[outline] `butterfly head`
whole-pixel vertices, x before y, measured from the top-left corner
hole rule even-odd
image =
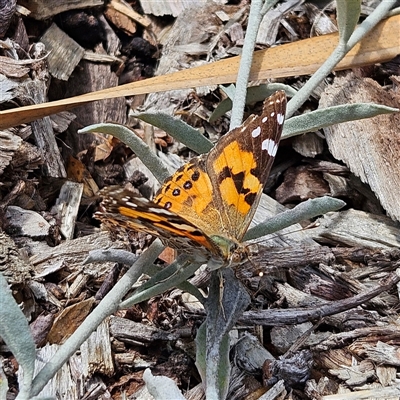
[[[218,257],[212,256],[207,263],[209,270],[214,270],[218,269],[222,267],[233,267],[241,264],[249,260],[249,252],[247,246],[238,242],[237,239],[216,235],[209,237],[219,250],[220,253]]]

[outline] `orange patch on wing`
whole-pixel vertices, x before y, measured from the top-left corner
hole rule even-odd
[[[234,175],[244,173],[243,185],[242,188],[247,189],[252,193],[257,194],[261,187],[261,183],[259,179],[251,173],[251,169],[256,169],[257,163],[253,153],[247,151],[243,151],[238,142],[235,141],[228,144],[221,155],[214,161],[213,166],[217,174],[221,173],[227,166],[227,160],[229,163],[229,168],[233,176]],[[243,215],[247,215],[251,208],[251,204],[247,204],[245,197],[249,192],[242,194],[239,193],[232,178],[226,176],[220,184],[221,198],[229,205],[237,206],[237,211]]]
[[[178,236],[184,237],[194,241],[198,243],[204,247],[210,249],[212,249],[209,241],[206,236],[195,235],[190,232],[194,232],[194,227],[193,230],[181,229],[180,229],[170,225],[167,226],[161,223],[154,223],[154,225]]]
[[[192,226],[187,224],[177,225],[169,222],[167,217],[157,214],[149,212],[138,211],[125,207],[119,207],[118,209],[121,215],[131,218],[133,219],[126,222],[133,228],[159,236],[159,233],[156,228],[169,232],[173,235],[187,238],[198,243],[211,251],[214,249],[209,240],[206,236],[199,234],[199,230]],[[155,229],[152,232],[149,227],[145,227],[134,221],[138,218],[146,219],[147,222],[151,222]],[[197,231],[197,235],[193,233]]]
[[[246,201],[245,196],[251,193],[257,194],[261,186],[260,182],[256,178],[252,180],[254,181],[254,185],[250,188],[250,192],[243,194],[238,194],[236,188],[232,179],[227,177],[220,185],[221,189],[221,196],[224,201],[229,205],[234,205],[239,213],[241,213],[244,217],[250,211],[252,204],[250,204]]]
[[[200,171],[199,179],[192,184],[195,185],[199,194],[196,198],[195,202],[193,204],[195,212],[199,215],[201,215],[207,207],[213,200],[213,191],[211,181],[207,173]]]
[[[242,215],[246,215],[249,211],[250,207],[245,201],[243,195],[239,195],[232,179],[231,178],[227,178],[222,181],[220,185],[221,191],[221,197],[228,205],[233,205],[238,209],[234,211],[240,212]]]
[[[154,222],[167,221],[167,218],[158,214],[150,212],[137,211],[134,209],[129,208],[120,206],[122,207],[118,207],[118,210],[121,215],[131,218],[135,219],[136,218],[145,218],[146,220]]]
[[[213,201],[213,193],[211,181],[208,174],[198,168],[193,168],[193,164],[189,163],[179,170],[167,181],[163,185],[158,194],[154,199],[156,203],[163,207],[168,203],[172,205],[167,209],[178,214],[186,207],[190,207],[196,214],[201,215],[209,204]],[[198,173],[198,178],[195,180],[191,179],[194,172]],[[186,182],[190,182],[192,186],[191,188],[185,188],[184,185]],[[174,191],[178,191],[180,192],[174,196]]]
[[[237,174],[245,171],[245,174],[249,174],[252,169],[256,168],[257,164],[252,152],[246,151],[242,149],[237,141],[233,141],[226,146],[221,154],[215,159],[213,166],[217,174],[221,172],[227,165],[227,161],[232,174]],[[244,166],[246,166],[246,170],[242,171]]]

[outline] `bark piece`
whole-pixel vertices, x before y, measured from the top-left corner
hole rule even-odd
[[[137,13],[128,5],[118,1],[112,0],[108,5],[105,11],[106,18],[116,26],[127,34],[131,36],[136,32],[136,26],[135,19],[132,17],[137,16],[142,17]]]
[[[43,119],[33,121],[31,125],[36,144],[41,152],[44,163],[44,171],[47,176],[66,178],[66,172],[55,137],[50,118],[45,116]],[[36,45],[33,50],[34,56],[38,59],[32,72],[33,80],[27,80],[18,88],[22,90],[19,97],[21,102],[25,105],[44,103],[47,101],[48,81],[49,76],[46,65],[40,57],[44,55],[44,46]]]
[[[368,337],[363,340],[360,340],[355,342],[350,348],[357,356],[367,357],[378,365],[388,364],[389,365],[399,367],[400,363],[399,351],[398,346],[394,346],[384,342],[380,341],[376,343],[371,343]]]
[[[13,240],[7,235],[3,232],[0,232],[0,271],[7,280],[8,284],[11,285],[24,283],[31,278],[31,273],[32,268],[28,260],[24,260],[20,251],[16,246]]]
[[[18,83],[8,78],[4,75],[2,73],[1,66],[0,69],[0,103],[2,103],[11,100],[15,95],[15,88],[19,87],[18,86]]]
[[[20,148],[16,152],[14,157],[11,163],[14,172],[24,169],[26,173],[32,170],[37,169],[44,164],[44,161],[41,153],[37,147],[29,143],[30,142],[22,141]]]
[[[54,23],[53,23],[39,40],[45,44],[46,49],[49,53],[47,58],[49,71],[52,76],[61,80],[67,81],[75,68],[83,57],[85,50],[64,32]]]
[[[303,135],[294,137],[292,145],[294,149],[304,157],[311,157],[313,158],[318,155],[322,153],[324,149],[323,139],[319,136],[312,132],[310,132]]]
[[[65,342],[73,333],[85,319],[91,310],[95,301],[93,297],[88,299],[80,302],[66,308],[62,310],[56,318],[52,327],[46,339],[52,344],[61,344]]]
[[[303,5],[312,25],[312,34],[316,36],[320,36],[325,34],[329,34],[337,31],[337,27],[328,14],[328,12],[325,12],[315,5],[311,3],[307,3]]]
[[[263,378],[269,378],[266,383],[271,384],[283,379],[285,383],[285,387],[300,387],[310,378],[313,361],[313,359],[311,351],[305,349],[300,351],[287,354],[278,360],[272,362],[269,366],[269,374]]]
[[[279,186],[276,191],[276,200],[282,203],[288,203],[302,201],[309,199],[325,196],[330,194],[328,185],[321,176],[321,174],[310,171],[307,167],[303,166],[289,168],[285,174],[285,179],[282,185]]]
[[[299,5],[299,0],[290,0],[278,5],[266,13],[263,18],[257,33],[256,43],[265,45],[270,46],[275,44],[278,31],[280,24],[283,20],[283,16],[291,11],[295,7]]]
[[[352,386],[358,386],[362,384],[365,384],[368,379],[372,378],[375,374],[375,369],[374,365],[371,361],[367,360],[362,360],[359,364],[354,366],[336,369],[330,369],[329,372],[336,376],[340,379],[345,381],[347,385]]]
[[[178,338],[178,334],[168,332],[140,323],[133,322],[123,318],[115,317],[111,317],[110,330],[113,337],[126,343],[142,346],[149,346],[157,340],[166,341],[173,340]]]
[[[292,347],[294,343],[298,340],[305,334],[309,335],[308,331],[313,327],[312,323],[307,322],[300,324],[296,325],[282,326],[276,326],[272,328],[270,333],[271,337],[271,344],[275,346],[280,354],[284,354]]]
[[[96,373],[100,373],[109,376],[113,375],[114,371],[114,366],[111,352],[111,348],[109,328],[109,318],[105,319],[84,343],[80,347],[84,372],[85,376],[90,376]]]
[[[400,141],[397,134],[400,123],[400,113],[382,115],[367,119],[352,121],[325,128],[324,130],[329,148],[334,157],[346,163],[354,174],[359,176],[363,183],[368,183],[379,199],[382,205],[391,217],[400,221],[400,209],[399,205],[400,191]],[[393,91],[386,91],[376,82],[369,78],[360,78],[352,72],[336,78],[333,85],[328,86],[321,97],[320,108],[349,103],[373,103],[382,104],[392,107],[398,107],[400,102],[400,96]]]
[[[50,117],[51,119],[53,128],[56,133],[61,133],[65,131],[73,120],[76,118],[76,115],[70,112],[66,111],[55,114]]]
[[[199,59],[201,55],[211,58],[221,58],[226,55],[226,43],[218,47],[218,51],[214,51],[217,46],[225,35],[225,26],[216,13],[222,10],[233,20],[244,18],[248,6],[240,8],[236,6],[222,6],[211,2],[201,3],[186,8],[178,17],[167,34],[162,37],[163,53],[156,71],[155,75],[162,75],[181,70],[185,65],[185,68],[206,64],[206,61]],[[163,93],[150,93],[144,106],[147,111],[161,111],[172,115],[175,111],[194,89],[190,88],[182,90],[173,90]],[[144,12],[146,7],[155,7],[161,5],[165,9],[166,4],[170,7],[176,3],[154,1],[156,2],[143,2]],[[207,93],[213,86],[196,88],[197,95],[200,91]],[[204,32],[214,32],[212,37]]]
[[[0,2],[0,39],[2,39],[6,33],[10,25],[11,21],[16,9],[16,0],[3,0],[1,1]]]
[[[5,76],[11,78],[21,78],[27,75],[30,69],[25,65],[33,63],[30,59],[28,62],[24,61],[15,60],[8,57],[0,56],[0,73]],[[14,86],[10,83],[8,83],[8,86]],[[5,91],[2,87],[2,92]],[[11,90],[9,89],[5,88],[8,90]]]
[[[366,247],[370,249],[382,249],[397,248],[400,241],[400,224],[385,216],[371,214],[355,210],[347,210],[347,211],[328,213],[318,220],[321,225],[311,230],[315,240],[327,242],[334,244],[341,244],[345,246],[362,247]]]
[[[126,249],[121,242],[111,240],[110,235],[106,232],[102,232],[64,242],[55,247],[51,247],[43,243],[25,241],[19,245],[26,247],[31,255],[31,261],[34,267],[37,278],[42,278],[49,274],[54,272],[54,266],[60,265],[67,265],[71,273],[81,271],[83,262],[90,251],[102,248],[107,248]],[[85,273],[98,276],[110,269],[110,263],[105,263],[100,265],[96,263],[95,265],[89,264],[85,264]]]
[[[65,11],[77,9],[89,8],[103,5],[105,0],[20,0],[19,4],[27,8],[31,12],[30,16],[38,20],[44,20]]]
[[[49,331],[52,325],[55,318],[53,314],[49,314],[45,315],[41,314],[30,324],[30,329],[35,343],[38,347],[44,345]]]
[[[57,212],[58,216],[61,220],[61,224],[60,228],[61,232],[66,239],[72,239],[74,234],[75,224],[83,191],[83,184],[74,182],[67,181],[62,187],[60,193],[59,197],[53,210]]]
[[[97,343],[90,348],[96,348],[89,355],[84,343],[81,347],[82,351],[75,354],[60,368],[55,376],[48,382],[46,386],[41,392],[41,396],[55,398],[61,393],[66,394],[62,398],[75,399],[87,398],[100,399],[107,399],[111,398],[111,394],[107,391],[105,383],[97,376],[92,375],[97,372],[103,373],[103,371],[110,369],[110,356],[107,351],[107,346],[106,342],[109,341],[104,325],[109,323],[105,320],[89,338],[88,341],[93,341]],[[39,349],[35,363],[36,375],[41,368],[53,358],[60,346],[54,344],[45,346]],[[90,369],[88,365],[93,362]]]
[[[186,9],[192,7],[192,3],[182,0],[141,0],[140,2],[142,9],[143,7],[144,14],[152,14],[156,16],[169,15],[176,17],[182,13]],[[204,7],[208,0],[198,0],[195,7],[199,9]]]
[[[3,173],[5,168],[9,165],[13,158],[15,153],[21,145],[22,139],[7,129],[6,131],[0,131],[0,175],[4,174]]]
[[[246,332],[240,339],[233,349],[233,353],[235,361],[235,365],[239,367],[242,370],[246,371],[246,373],[255,375],[261,372],[263,364],[267,360],[271,361],[275,360],[274,356],[270,353],[256,337]]]
[[[33,211],[23,209],[19,207],[15,206],[9,206],[6,213],[6,217],[8,220],[8,230],[12,230],[15,234],[16,232],[20,235],[38,239],[45,237],[49,234],[50,224],[39,214]]]
[[[74,156],[80,152],[85,151],[94,144],[102,141],[99,135],[91,134],[77,135],[76,130],[81,127],[97,123],[110,122],[124,124],[126,121],[126,107],[124,98],[118,98],[104,100],[84,105],[74,110],[77,117],[75,121],[69,127],[66,142],[73,150],[66,149],[66,154]],[[59,93],[66,97],[74,96],[83,92],[89,92],[112,87],[118,86],[118,78],[110,65],[94,63],[83,60],[80,64],[79,70],[75,70],[68,82],[64,87],[65,93]]]

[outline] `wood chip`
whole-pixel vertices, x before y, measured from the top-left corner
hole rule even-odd
[[[0,131],[0,175],[4,174],[3,173],[5,168],[9,165],[13,158],[15,151],[20,147],[22,140],[21,138],[13,133],[9,130],[4,131]]]
[[[61,221],[60,231],[66,239],[72,239],[74,233],[75,225],[83,191],[83,184],[69,181],[67,181],[62,187],[60,193],[53,211],[57,212],[58,217]]]
[[[18,3],[26,8],[31,12],[30,17],[39,20],[44,20],[49,18],[62,12],[70,10],[94,7],[98,6],[102,6],[104,4],[104,0],[81,0],[77,1],[63,0],[22,0]]]
[[[400,113],[382,115],[367,119],[352,121],[324,128],[327,142],[332,155],[337,159],[345,162],[349,169],[365,183],[368,183],[379,199],[382,205],[391,217],[400,221],[400,209],[399,205],[400,191],[400,142],[396,133],[400,124]],[[390,107],[397,107],[400,103],[400,96],[391,90],[386,90],[370,78],[363,78],[358,76],[352,71],[335,78],[334,84],[327,87],[324,93],[321,97],[320,108],[341,104],[360,103],[372,103],[383,104]]]
[[[370,214],[365,212],[350,209],[346,211],[330,213],[326,214],[318,220],[320,225],[310,231],[316,240],[347,246],[360,247],[365,247],[371,249],[382,249],[397,248],[400,241],[400,236],[399,223],[395,222],[386,216]]]
[[[37,239],[46,237],[49,233],[50,228],[50,224],[39,214],[35,212],[30,210],[26,210],[20,207],[16,206],[8,206],[6,213],[6,217],[8,221],[8,229],[13,231],[15,235],[17,233],[22,236],[26,236]]]
[[[62,310],[56,318],[47,338],[48,342],[52,344],[61,344],[65,342],[85,319],[91,310],[93,306],[94,302],[94,298],[90,298],[80,302],[66,308]]]
[[[41,38],[40,40],[45,44],[46,49],[49,53],[48,58],[49,71],[51,75],[58,79],[67,81],[75,68],[83,57],[85,50],[54,23],[53,23]]]
[[[6,279],[9,285],[19,284],[24,283],[30,279],[31,275],[32,267],[30,264],[28,259],[24,259],[20,251],[16,246],[13,240],[4,232],[0,232],[0,271]]]

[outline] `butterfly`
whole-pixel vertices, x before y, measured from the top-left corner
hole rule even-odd
[[[248,258],[248,247],[241,242],[250,224],[256,210],[278,148],[286,111],[286,96],[284,91],[278,91],[264,101],[262,113],[258,116],[252,115],[240,126],[234,129],[221,138],[209,153],[194,158],[180,168],[170,177],[166,179],[152,201],[121,187],[106,187],[99,192],[102,199],[100,210],[94,215],[97,219],[108,221],[125,228],[145,232],[160,238],[164,244],[179,250],[195,254],[199,252],[207,255],[209,269],[215,269],[225,266],[233,266],[241,263]]]

